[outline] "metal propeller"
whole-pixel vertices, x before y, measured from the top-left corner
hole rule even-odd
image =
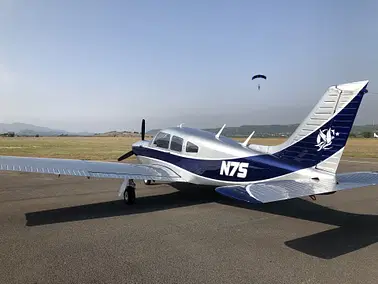
[[[142,119],[141,132],[141,140],[144,141],[145,139],[145,119]]]
[[[130,157],[135,154],[132,150],[124,154],[117,159],[119,161],[121,161]],[[145,137],[145,119],[142,119],[141,130],[141,140],[144,141]]]
[[[132,150],[124,154],[118,158],[118,161],[121,161],[127,158],[128,158],[134,154],[134,153]]]

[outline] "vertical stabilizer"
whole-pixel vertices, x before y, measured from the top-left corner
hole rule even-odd
[[[310,113],[289,138],[287,141],[280,145],[269,147],[268,152],[282,159],[290,161],[295,161],[310,166],[315,165],[317,169],[335,173],[339,163],[361,102],[364,95],[367,91],[366,88],[369,81],[359,81],[330,87]]]

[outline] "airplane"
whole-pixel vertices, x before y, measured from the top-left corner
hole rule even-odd
[[[357,172],[336,174],[345,146],[361,102],[366,93],[369,80],[336,85],[329,87],[319,101],[305,119],[285,142],[272,146],[249,144],[252,134],[242,143],[222,135],[225,125],[216,134],[198,129],[180,126],[160,130],[151,140],[145,140],[145,120],[142,119],[141,140],[132,145],[132,150],[119,157],[117,162],[5,156],[0,156],[0,170],[62,175],[81,176],[89,178],[115,178],[123,180],[117,196],[122,197],[126,204],[130,205],[136,202],[136,184],[134,180],[143,180],[147,185],[155,181],[189,183],[195,185],[207,185],[214,186],[217,192],[227,197],[251,203],[267,203],[308,196],[315,200],[317,195],[328,195],[342,190],[377,185],[378,181],[378,172]],[[120,162],[133,155],[137,156],[138,164]]]
[[[374,134],[374,138],[378,138],[378,136],[375,132]]]

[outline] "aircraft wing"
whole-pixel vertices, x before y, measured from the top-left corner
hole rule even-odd
[[[184,181],[178,174],[166,167],[154,165],[130,164],[126,163],[93,161],[68,159],[37,158],[25,157],[0,156],[0,171],[11,171],[28,172],[49,174],[77,176],[104,178],[136,179],[137,180],[155,180],[172,182],[175,181]]]
[[[350,189],[368,186],[378,185],[378,172],[354,172],[352,173],[344,173],[336,175],[337,185],[332,181],[317,181],[309,179],[297,180],[287,180],[269,181],[258,183],[250,184],[243,186],[227,186],[217,187],[216,191],[221,194],[232,198],[252,203],[265,203],[301,197],[312,195],[328,193],[341,190]]]

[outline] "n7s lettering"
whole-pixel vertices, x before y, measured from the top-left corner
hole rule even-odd
[[[236,176],[240,178],[246,178],[248,169],[249,163],[240,162],[232,161],[222,161],[220,172],[220,175],[233,176],[237,173],[237,175]]]

